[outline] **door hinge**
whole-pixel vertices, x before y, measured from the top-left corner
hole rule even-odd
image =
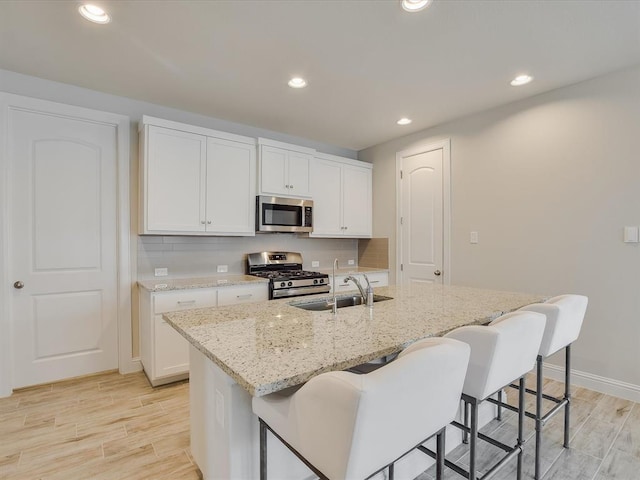
[[[400,178],[403,179],[403,172],[404,171],[400,170]]]
[[[400,217],[400,224],[403,225],[403,217]]]
[[[401,264],[400,267],[401,271],[403,271],[403,264]]]

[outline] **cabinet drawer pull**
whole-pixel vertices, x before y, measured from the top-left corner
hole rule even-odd
[[[184,301],[177,301],[177,304],[180,305],[188,305],[195,304],[196,302],[196,300],[188,300]]]
[[[380,281],[378,280],[373,280],[369,282],[373,284],[374,283],[380,283]]]
[[[250,293],[249,294],[237,295],[237,299],[247,299],[252,297],[254,295]]]

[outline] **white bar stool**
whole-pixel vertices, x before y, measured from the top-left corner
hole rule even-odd
[[[540,453],[542,441],[542,428],[554,415],[564,408],[564,447],[569,448],[570,410],[570,396],[571,344],[578,338],[587,308],[588,298],[581,295],[567,294],[554,297],[544,303],[534,304],[523,307],[519,311],[528,311],[546,314],[547,320],[543,338],[536,361],[536,390],[526,389],[527,393],[536,395],[536,413],[525,412],[526,415],[535,420],[536,439],[535,468],[534,479],[539,480],[541,474],[540,469]],[[543,359],[565,348],[565,390],[562,399],[542,393],[543,367]],[[554,407],[543,415],[542,410],[543,398],[556,403]],[[516,389],[520,386],[510,385]],[[518,410],[509,406],[510,410]]]
[[[462,398],[465,403],[465,426],[456,421],[452,424],[462,429],[465,434],[470,434],[470,463],[468,472],[452,462],[445,460],[446,465],[467,478],[473,480],[477,478],[476,465],[477,439],[480,438],[507,452],[482,478],[487,479],[494,475],[516,455],[518,456],[517,475],[518,480],[522,478],[522,452],[524,421],[524,414],[519,415],[517,444],[512,447],[478,432],[478,407],[480,403],[516,380],[524,388],[524,377],[533,367],[543,336],[546,318],[543,314],[532,312],[513,312],[500,317],[486,326],[468,326],[459,328],[449,333],[445,337],[459,340],[471,345],[471,355],[463,389]],[[524,408],[524,396],[521,392],[519,399],[519,405]],[[471,409],[470,427],[467,418],[467,404]]]
[[[253,398],[253,411],[260,419],[260,480],[267,480],[267,429],[271,432],[315,473],[322,479],[342,480],[368,478],[389,467],[389,478],[393,478],[393,463],[431,437],[437,435],[437,478],[442,479],[444,464],[445,427],[455,418],[469,359],[469,346],[453,339],[429,338],[414,343],[402,352],[397,359],[370,373],[361,375],[347,372],[328,372],[314,377],[294,393],[289,395],[274,394]]]

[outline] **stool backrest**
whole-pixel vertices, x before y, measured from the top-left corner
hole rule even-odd
[[[554,297],[543,303],[529,305],[521,308],[520,311],[529,311],[541,313],[546,315],[547,321],[543,338],[538,354],[545,358],[572,343],[578,338],[585,315],[589,298],[583,295],[567,294]]]
[[[533,368],[543,335],[545,323],[545,315],[533,312],[514,312],[503,315],[487,326],[468,326],[459,328],[446,335],[447,338],[453,338],[469,344],[471,348],[471,356],[463,390],[464,393],[479,400],[483,400],[501,388],[524,375]]]
[[[419,341],[410,347],[411,351],[400,355],[392,362],[368,374],[360,375],[347,372],[332,372],[316,376],[294,394],[300,446],[305,457],[331,479],[366,478],[414,447],[420,442],[438,431],[453,420],[459,407],[459,401],[469,358],[469,346],[451,339],[435,338]]]

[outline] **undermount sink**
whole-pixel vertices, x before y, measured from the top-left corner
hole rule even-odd
[[[311,311],[323,311],[332,310],[332,305],[325,299],[296,303],[291,305],[298,308]],[[340,297],[336,297],[337,308],[341,308],[362,305],[364,303],[362,296],[358,295],[352,295],[354,296]],[[374,294],[373,299],[374,303],[382,301],[391,300],[392,297]]]

